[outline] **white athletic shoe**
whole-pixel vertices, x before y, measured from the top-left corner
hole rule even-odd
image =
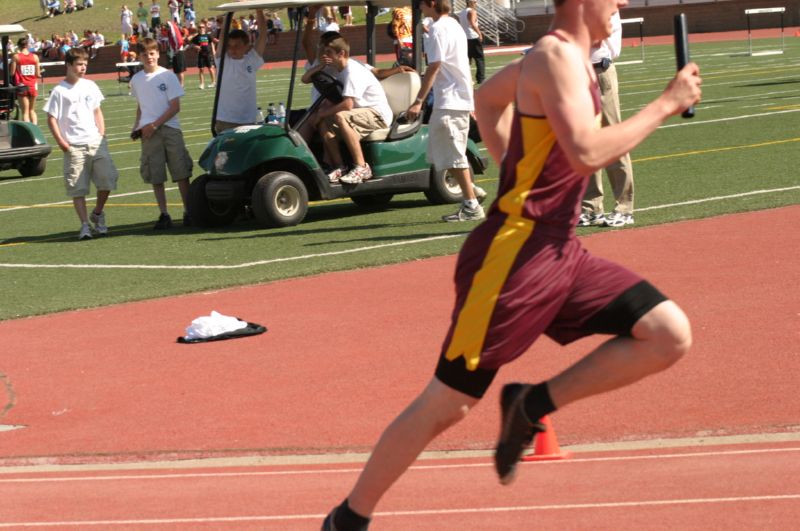
[[[479,203],[483,203],[487,196],[488,195],[486,191],[481,187],[473,184],[473,190],[476,197]]]
[[[80,241],[92,239],[92,232],[89,223],[82,223],[78,238]]]
[[[579,227],[600,226],[606,226],[606,217],[602,214],[592,214],[582,213],[579,218],[577,226]]]
[[[94,230],[98,235],[103,236],[107,235],[108,231],[108,227],[106,225],[104,211],[97,215],[93,210],[89,217],[90,221],[94,224]]]
[[[619,212],[614,212],[605,216],[605,224],[610,227],[621,227],[630,224],[634,224],[634,220],[632,214],[623,214]]]

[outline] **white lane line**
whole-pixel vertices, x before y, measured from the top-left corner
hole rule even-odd
[[[273,470],[245,472],[211,472],[123,474],[105,475],[80,475],[45,477],[0,478],[0,484],[85,482],[133,480],[137,481],[209,478],[227,478],[291,476],[333,474],[356,474],[361,472],[362,466],[354,467]],[[654,460],[664,460],[770,454],[800,452],[800,447],[789,447],[785,448],[770,448],[739,450],[723,450],[715,451],[599,457],[579,457],[564,460],[539,462],[536,466],[553,465],[580,465],[585,463]],[[490,459],[486,458],[476,463],[433,464],[427,465],[411,465],[409,471],[421,471],[493,467]],[[25,473],[22,469],[18,473]]]
[[[129,269],[156,270],[225,270],[240,269],[286,262],[350,254],[386,248],[410,245],[454,238],[465,237],[467,233],[462,234],[453,234],[395,242],[322,253],[317,253],[234,264],[210,265],[197,264],[191,265],[116,264],[40,264],[18,263],[0,263],[0,268],[47,269]],[[753,195],[798,190],[800,186],[794,186],[776,189],[762,190],[688,201],[677,203],[647,207],[637,209],[638,212],[683,206],[714,201],[739,198]],[[151,193],[151,191],[143,191],[114,195],[118,197]],[[42,207],[69,203],[69,200],[64,202],[36,205]],[[0,208],[0,212],[4,211],[31,207]],[[175,186],[167,189],[167,191],[176,190]]]
[[[41,268],[52,269],[134,269],[157,270],[224,270],[239,269],[271,264],[309,259],[343,255],[379,249],[416,244],[448,239],[465,237],[467,233],[460,233],[388,243],[343,250],[279,258],[226,265],[157,265],[135,264],[22,264],[0,263],[0,267],[37,269]]]
[[[767,495],[724,497],[645,500],[572,504],[560,504],[517,506],[502,506],[475,508],[439,509],[397,511],[380,511],[373,514],[378,517],[433,516],[545,511],[566,510],[622,508],[683,505],[696,505],[730,503],[780,501],[800,499],[800,494],[785,494],[781,495]],[[0,527],[39,527],[137,525],[223,523],[244,522],[292,521],[303,520],[322,520],[326,515],[321,513],[307,514],[267,515],[212,517],[199,517],[177,518],[63,521],[16,522],[0,523]]]
[[[800,190],[800,185],[795,186],[773,189],[759,190],[723,196],[718,196],[669,204],[659,205],[635,209],[637,212],[677,207],[730,199],[736,199],[749,196],[790,191],[796,190]]]
[[[733,121],[753,118],[757,118],[775,115],[800,112],[800,109],[791,109],[789,110],[785,110],[738,116],[706,120],[690,121],[686,121],[679,123],[659,126],[658,129],[663,129],[696,125]]]
[[[44,208],[66,204],[71,204],[72,200],[49,203],[42,203],[38,204],[4,208],[0,209],[0,212],[12,211],[17,210],[33,208]],[[143,191],[131,192],[113,195],[114,198],[153,193],[152,190],[145,190]],[[177,190],[177,187],[167,187],[164,191],[170,191]],[[89,198],[88,201],[95,201],[97,198]]]

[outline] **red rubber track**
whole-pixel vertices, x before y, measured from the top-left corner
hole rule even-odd
[[[0,423],[27,427],[0,433],[2,463],[123,461],[187,456],[321,453],[369,450],[383,428],[430,379],[451,312],[453,256],[398,265],[323,275],[254,286],[1,322],[6,380],[13,405]],[[695,345],[689,355],[671,370],[614,393],[568,407],[553,419],[561,444],[619,440],[787,431],[798,424],[798,304],[800,231],[793,230],[800,206],[784,208],[632,230],[602,232],[583,239],[587,248],[642,273],[684,308],[693,323]],[[546,339],[500,373],[497,383],[514,379],[535,380],[550,377],[604,339],[596,336],[562,349]],[[213,310],[267,325],[269,332],[258,337],[184,346],[175,342],[192,319]],[[491,448],[497,427],[497,384],[471,415],[435,443],[433,449]]]
[[[326,510],[345,496],[362,464],[243,466],[180,469],[171,465],[125,471],[122,461],[177,457],[324,452],[368,449],[385,425],[429,379],[451,305],[453,256],[417,262],[0,323],[5,350],[6,392],[14,403],[1,422],[27,427],[0,433],[4,469],[0,475],[0,528],[122,529],[315,529]],[[583,239],[589,249],[640,271],[686,308],[692,320],[696,344],[690,355],[672,370],[625,389],[576,404],[553,416],[560,441],[564,443],[796,431],[798,364],[798,231],[791,230],[800,208],[793,207],[631,230],[602,232]],[[578,454],[570,461],[523,464],[514,487],[500,487],[487,458],[421,462],[400,480],[380,504],[373,529],[703,529],[792,529],[800,515],[800,443],[795,442]],[[173,341],[190,319],[213,308],[270,326],[263,336],[209,344],[179,345]],[[497,428],[497,384],[469,418],[434,444],[433,448],[491,448]],[[545,378],[597,344],[596,338],[563,349],[544,341],[497,378]],[[103,463],[105,470],[27,468],[16,464]]]

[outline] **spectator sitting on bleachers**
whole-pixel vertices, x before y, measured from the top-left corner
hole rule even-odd
[[[105,37],[101,34],[99,30],[95,30],[93,40],[94,38],[94,43],[92,47],[92,53],[91,58],[93,59],[97,56],[97,51],[105,45]]]
[[[61,60],[60,54],[60,50],[62,45],[62,39],[60,35],[54,34],[52,37],[51,44],[43,54],[43,57],[52,61]]]
[[[91,53],[93,47],[95,43],[94,38],[94,33],[90,30],[84,30],[84,36],[83,40],[79,43],[80,47],[84,48],[87,52],[87,53]]]
[[[53,35],[51,38],[43,41],[42,42],[39,52],[42,58],[47,58],[48,54],[50,50],[53,46]]]
[[[68,40],[70,46],[75,47],[79,45],[80,43],[78,37],[78,36],[75,32],[71,30],[67,30],[67,31],[64,36],[64,38]]]
[[[62,13],[60,0],[48,0],[48,16],[51,17],[58,15]]]
[[[121,62],[126,62],[130,52],[130,42],[127,34],[123,33],[120,40],[116,43],[120,46],[120,58]]]
[[[67,53],[72,47],[69,42],[67,38],[61,38],[58,48],[58,59],[63,61],[65,58]]]
[[[277,14],[278,13],[273,13],[267,20],[268,44],[277,44],[278,37],[278,33],[283,30],[281,21]]]

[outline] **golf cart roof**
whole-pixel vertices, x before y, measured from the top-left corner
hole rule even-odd
[[[261,9],[268,11],[275,11],[286,8],[293,7],[300,7],[332,5],[330,1],[327,2],[318,0],[239,0],[241,1],[228,2],[212,8],[213,10],[230,12],[239,11],[247,11]],[[347,5],[351,6],[372,4],[378,7],[402,7],[411,5],[412,0],[376,0],[369,2],[365,0],[349,0]]]
[[[9,36],[21,34],[26,34],[27,30],[22,27],[21,25],[17,24],[11,24],[9,25],[0,25],[0,37],[5,36]]]

